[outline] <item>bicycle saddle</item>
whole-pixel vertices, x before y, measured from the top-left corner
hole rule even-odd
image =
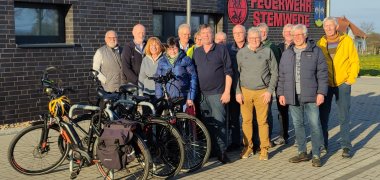
[[[119,91],[123,93],[125,93],[132,94],[138,90],[138,87],[136,85],[129,83],[128,84],[120,86]]]
[[[114,101],[119,99],[119,95],[116,93],[109,93],[101,89],[98,89],[97,92],[98,97],[101,99],[102,99],[102,101],[106,102],[110,101]]]

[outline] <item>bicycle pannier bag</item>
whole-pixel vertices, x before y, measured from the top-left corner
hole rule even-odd
[[[118,169],[116,170],[124,169],[126,165],[130,162],[134,160],[135,156],[134,155],[134,149],[130,142],[133,137],[133,131],[136,127],[136,122],[130,121],[123,119],[111,122],[105,125],[98,142],[97,149],[97,156],[100,161],[106,168],[111,169]]]

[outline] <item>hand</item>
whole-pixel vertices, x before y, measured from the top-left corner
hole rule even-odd
[[[230,93],[228,93],[224,92],[222,95],[220,100],[222,104],[227,104],[230,100]]]
[[[345,84],[348,85],[352,85],[352,84],[346,81]]]
[[[324,95],[320,94],[317,94],[316,101],[316,105],[319,106],[323,103],[324,103]]]
[[[190,107],[194,105],[193,102],[193,100],[188,99],[186,102],[187,107]]]
[[[243,94],[236,94],[236,101],[241,105],[245,104],[244,103],[244,99],[242,95]]]
[[[270,102],[272,95],[271,93],[267,92],[266,92],[261,95],[263,98],[263,102],[264,104],[268,104]]]
[[[283,106],[287,105],[286,104],[286,100],[285,96],[279,96],[279,104]]]

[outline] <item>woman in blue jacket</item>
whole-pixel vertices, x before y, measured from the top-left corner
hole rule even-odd
[[[175,76],[175,78],[171,80],[166,86],[168,93],[171,98],[179,97],[183,97],[187,99],[186,104],[188,107],[194,105],[194,100],[196,95],[197,85],[197,76],[194,64],[192,60],[181,50],[180,50],[178,41],[176,41],[174,37],[169,37],[167,41],[167,46],[166,52],[162,59],[159,63],[157,69],[156,76],[165,75],[168,71],[172,71]],[[163,92],[161,88],[161,84],[156,82],[156,89],[155,91],[157,99],[163,96]]]

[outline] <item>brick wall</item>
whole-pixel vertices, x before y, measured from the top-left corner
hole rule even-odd
[[[131,30],[136,23],[141,23],[145,25],[147,32],[147,36],[152,36],[152,15],[153,9],[157,10],[186,11],[186,0],[87,0],[64,0],[60,1],[52,0],[24,0],[21,2],[54,3],[66,4],[71,5],[65,21],[66,29],[66,43],[76,43],[79,46],[68,48],[18,48],[15,43],[14,18],[14,1],[6,0],[0,0],[0,124],[18,122],[37,119],[38,114],[46,112],[47,106],[47,98],[41,93],[40,78],[44,69],[48,66],[57,66],[62,72],[59,76],[65,84],[73,87],[77,90],[77,94],[68,94],[74,103],[83,102],[87,101],[87,87],[92,84],[88,77],[88,71],[92,66],[92,58],[97,48],[104,44],[104,35],[107,30],[112,29],[118,32],[119,38],[119,43],[123,46],[127,40],[132,40]],[[207,1],[199,0],[193,0],[193,12],[218,13],[223,13],[222,0],[211,0]],[[40,98],[41,102],[37,103]]]

